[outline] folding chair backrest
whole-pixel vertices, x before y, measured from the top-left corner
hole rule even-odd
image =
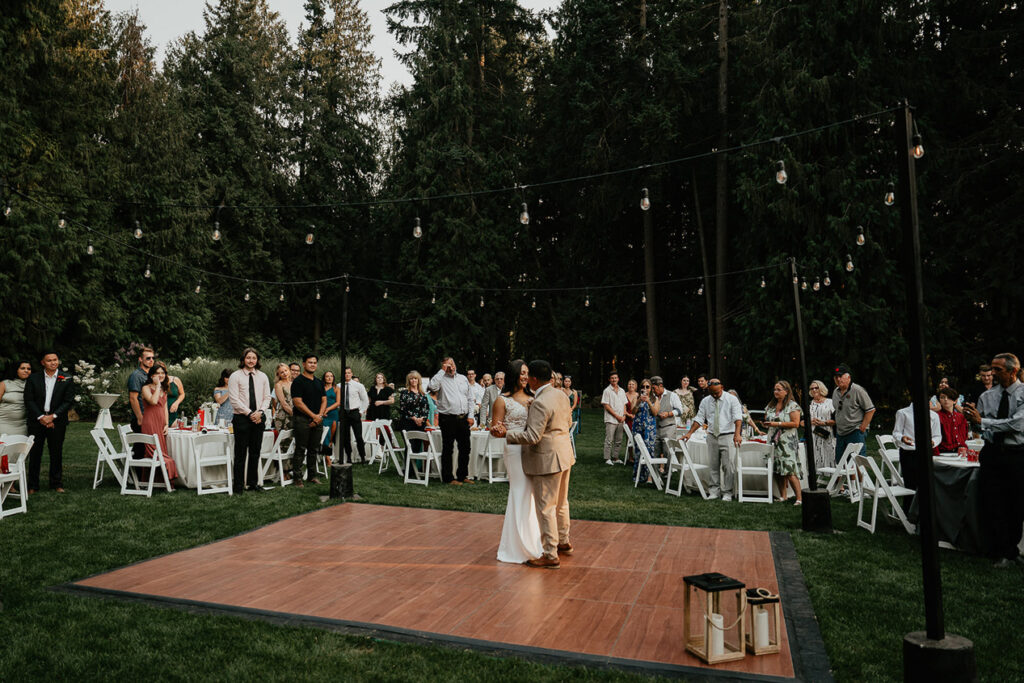
[[[284,454],[293,451],[294,447],[293,430],[281,430],[278,434],[273,446],[273,454]],[[282,449],[282,445],[286,442],[289,442],[289,447],[286,449]]]
[[[126,436],[132,432],[131,425],[118,425],[117,430],[122,446],[126,451],[128,448],[128,444],[126,440]]]
[[[382,426],[382,432],[385,436],[385,441],[391,449],[397,450],[400,448],[397,439],[396,435],[390,421],[386,421],[387,423]]]
[[[421,431],[403,431],[403,436],[406,442],[407,450],[408,453],[415,455],[409,446],[413,442],[421,442],[424,446],[423,452],[430,453],[432,452],[432,445],[428,434]]]
[[[114,459],[119,455],[113,444],[104,430],[100,428],[94,428],[90,433],[100,452],[108,459]]]
[[[209,433],[201,435],[195,437],[193,441],[193,445],[196,450],[196,453],[199,453],[201,448],[208,444],[215,444],[222,445],[226,451],[229,442],[227,433]]]
[[[14,434],[4,434],[0,436],[0,440],[5,444],[17,444],[34,442],[34,437]]]
[[[125,435],[126,444],[129,448],[133,445],[140,444],[154,446],[158,451],[160,448],[159,440],[156,435],[136,433],[129,433]]]
[[[888,485],[877,464],[874,460],[863,455],[858,454],[854,456],[853,460],[865,483],[869,487],[878,489],[880,493],[891,498],[891,493]]]
[[[9,465],[17,464],[20,466],[23,462],[31,449],[34,438],[30,436],[27,441],[10,442],[6,441],[0,448],[0,454],[8,456]]]
[[[651,456],[643,439],[640,434],[633,435],[633,441],[636,448],[638,456],[642,456],[646,461],[650,461]]]
[[[898,448],[893,437],[891,434],[880,434],[876,435],[876,439],[880,448],[883,449],[893,449]]]

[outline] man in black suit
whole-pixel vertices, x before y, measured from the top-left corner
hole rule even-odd
[[[62,452],[68,421],[68,412],[74,400],[74,385],[70,378],[59,374],[59,357],[55,352],[47,351],[41,356],[42,373],[33,373],[26,381],[24,392],[27,426],[29,434],[35,438],[29,454],[28,488],[30,495],[38,490],[44,442],[48,444],[50,457],[49,478],[49,487],[59,493],[64,493],[62,478]]]

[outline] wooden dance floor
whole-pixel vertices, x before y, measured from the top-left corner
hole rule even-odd
[[[349,503],[290,518],[244,534],[74,582],[66,589],[227,610],[381,636],[478,647],[492,653],[664,673],[721,674],[751,680],[829,677],[817,626],[807,613],[810,606],[788,534],[582,521],[573,520],[571,537],[577,551],[556,572],[500,563],[494,558],[503,518],[499,515],[379,506]],[[780,588],[786,627],[782,634],[782,652],[709,667],[685,652],[682,640],[684,576],[713,571],[777,592]],[[773,545],[791,554],[788,563],[778,561]],[[812,655],[800,657],[806,647]]]

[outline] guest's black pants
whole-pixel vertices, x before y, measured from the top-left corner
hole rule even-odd
[[[45,427],[37,421],[28,425],[29,434],[35,438],[29,453],[28,474],[28,488],[37,491],[40,487],[40,480],[41,462],[44,444],[48,445],[50,458],[49,463],[49,485],[51,489],[62,488],[62,452],[67,427],[67,423],[55,422],[52,428]]]
[[[264,432],[264,424],[265,416],[256,424],[246,415],[237,414],[233,416],[234,452],[233,491],[237,493],[243,491],[243,471],[245,484],[251,487],[258,485],[258,472],[260,461],[260,455]]]
[[[1006,446],[986,442],[980,456],[979,489],[981,500],[983,527],[988,530],[990,538],[990,556],[996,559],[1017,557],[1024,521],[1024,496],[1020,495],[1019,486],[1024,480],[1024,448]]]
[[[338,436],[341,440],[339,451],[344,452],[343,461],[352,464],[352,438],[356,440],[356,445],[361,461],[366,462],[365,447],[362,432],[362,422],[358,409],[340,410]],[[348,436],[351,430],[352,437]]]
[[[466,415],[455,415],[439,414],[439,426],[442,434],[441,473],[442,480],[446,483],[452,481],[452,457],[455,444],[457,443],[459,452],[455,479],[464,482],[468,474],[468,467],[470,451],[470,427]]]
[[[306,461],[306,477],[307,481],[316,477],[316,459],[320,446],[323,427],[319,425],[310,428],[308,417],[296,414],[293,420],[294,425],[293,434],[295,445],[295,449],[292,459],[292,477],[294,481],[302,481],[302,468],[303,456]]]

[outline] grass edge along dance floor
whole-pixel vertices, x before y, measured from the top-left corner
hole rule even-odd
[[[774,680],[830,680],[828,661],[789,533],[682,527],[573,520],[571,535],[576,551],[558,570],[534,569],[497,562],[495,556],[502,515],[349,503],[302,514],[219,541],[137,563],[60,586],[60,590],[315,627],[399,641],[439,644],[552,663],[579,664],[695,679]],[[708,666],[685,651],[682,635],[684,576],[713,571],[780,593],[784,623],[781,653]]]

